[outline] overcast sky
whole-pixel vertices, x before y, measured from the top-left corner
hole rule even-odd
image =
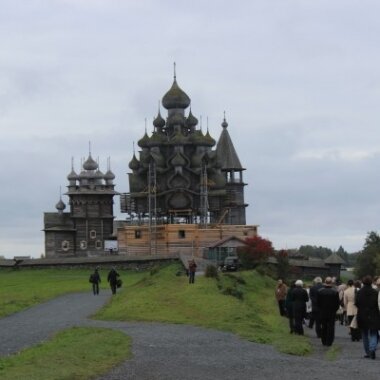
[[[191,98],[193,115],[208,117],[210,134],[218,140],[224,110],[229,124],[228,130],[245,170],[247,213],[247,223],[260,225],[259,233],[274,243],[275,248],[291,248],[306,244],[337,248],[341,245],[349,252],[361,249],[368,231],[378,230],[380,203],[380,50],[380,2],[376,0],[307,0],[191,1],[123,0],[2,0],[0,4],[0,179],[0,255],[11,257],[18,255],[40,256],[44,251],[43,213],[55,211],[61,185],[64,192],[74,156],[74,168],[79,171],[81,157],[88,157],[88,141],[92,141],[92,157],[99,157],[101,170],[106,171],[107,156],[111,156],[111,167],[116,176],[116,191],[128,192],[127,171],[133,152],[133,142],[143,137],[145,117],[150,132],[159,101],[172,84],[174,60],[177,65],[177,79],[180,86]],[[115,201],[115,213],[121,219],[118,197]]]

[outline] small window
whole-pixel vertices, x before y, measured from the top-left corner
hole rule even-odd
[[[62,240],[61,247],[63,251],[68,251],[70,249],[70,245],[69,241],[65,240],[63,242]]]
[[[135,230],[135,239],[140,239],[141,237],[141,230]]]
[[[91,230],[90,233],[90,237],[91,239],[95,239],[96,237],[96,231],[95,230]]]
[[[87,249],[87,241],[82,240],[80,243],[80,249],[84,250]]]
[[[102,247],[102,241],[100,240],[96,240],[95,244],[95,248],[97,249],[101,249]]]
[[[178,237],[181,238],[185,238],[186,234],[185,235],[185,230],[179,230],[178,233]]]

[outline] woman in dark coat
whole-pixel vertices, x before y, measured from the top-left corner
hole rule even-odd
[[[295,287],[291,294],[293,310],[294,324],[294,332],[299,335],[304,335],[303,326],[303,321],[306,316],[306,302],[308,302],[309,298],[307,291],[303,288],[303,284],[302,280],[297,280],[295,283]]]
[[[292,297],[292,293],[295,287],[295,281],[292,281],[287,293],[285,301],[285,305],[287,316],[288,320],[289,318],[289,323],[290,333],[293,334],[294,332],[294,323],[293,310]]]
[[[363,278],[363,286],[357,293],[355,305],[358,307],[357,318],[358,328],[360,328],[362,333],[363,344],[365,352],[365,357],[367,358],[376,359],[376,351],[378,340],[378,331],[380,328],[380,315],[378,303],[378,292],[372,288],[372,276],[367,276]]]

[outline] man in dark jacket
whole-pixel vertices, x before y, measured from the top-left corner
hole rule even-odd
[[[116,267],[112,267],[112,268],[108,275],[107,279],[109,283],[111,288],[112,294],[116,294],[117,282],[119,275],[115,268]]]
[[[371,276],[365,276],[363,279],[363,287],[357,292],[355,305],[358,307],[357,318],[358,328],[360,328],[362,332],[362,336],[365,353],[365,357],[367,358],[376,359],[376,351],[378,340],[378,331],[380,328],[380,317],[378,301],[378,292],[372,286],[372,280]]]
[[[317,306],[319,310],[319,316],[321,324],[321,341],[324,346],[331,346],[334,340],[335,336],[335,323],[336,313],[339,308],[339,304],[340,304],[338,291],[333,287],[333,282],[331,277],[326,277],[324,286],[317,292]]]
[[[101,281],[100,275],[99,272],[98,267],[97,267],[94,272],[90,277],[90,282],[92,283],[93,293],[94,295],[98,295],[99,293],[99,284]]]
[[[293,310],[294,324],[294,332],[299,335],[304,335],[303,326],[303,321],[306,315],[306,303],[309,299],[307,292],[303,287],[303,283],[302,280],[297,280],[295,283],[295,287],[291,294],[291,298]]]
[[[321,277],[316,277],[313,281],[314,285],[310,288],[310,293],[309,293],[312,306],[312,310],[309,325],[310,329],[311,327],[312,329],[315,322],[315,328],[316,334],[318,338],[321,338],[321,324],[319,315],[319,311],[317,303],[317,294],[320,289],[323,288],[322,281]]]

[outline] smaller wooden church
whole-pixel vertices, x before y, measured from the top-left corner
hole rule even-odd
[[[83,162],[80,174],[75,173],[72,161],[72,169],[67,177],[68,183],[66,194],[69,198],[69,211],[65,213],[66,206],[61,197],[56,205],[57,212],[44,212],[45,254],[46,258],[55,257],[96,256],[104,254],[104,244],[106,240],[113,239],[113,231],[114,215],[113,210],[114,196],[118,194],[115,190],[113,181],[115,177],[110,167],[110,163],[108,159],[108,169],[105,174],[100,170],[99,165],[92,157],[90,151],[87,159]]]

